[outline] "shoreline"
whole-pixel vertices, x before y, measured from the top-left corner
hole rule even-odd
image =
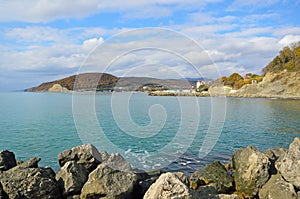
[[[281,148],[269,149],[263,152],[252,146],[235,150],[230,163],[222,164],[217,160],[195,171],[192,175],[188,176],[181,172],[169,172],[161,170],[156,170],[147,172],[132,168],[130,164],[118,153],[109,154],[105,151],[98,151],[93,145],[89,144],[74,147],[58,154],[58,162],[61,169],[56,173],[50,168],[39,167],[38,162],[42,159],[35,157],[24,162],[15,159],[14,153],[6,150],[0,152],[0,194],[1,198],[76,198],[142,198],[146,199],[165,198],[172,196],[179,198],[197,199],[199,198],[218,199],[269,198],[299,198],[300,194],[300,140],[297,136],[287,149]],[[170,187],[178,187],[178,189],[164,187],[168,183]]]

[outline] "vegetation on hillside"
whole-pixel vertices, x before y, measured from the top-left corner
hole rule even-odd
[[[246,79],[245,79],[240,75],[237,73],[233,73],[228,77],[224,76],[216,80],[219,83],[221,83],[225,85],[225,86],[229,86],[233,88],[234,89],[238,89],[245,85],[246,84],[251,84],[253,80],[256,80],[257,83],[262,81],[263,77],[255,74],[250,74],[248,78]]]
[[[279,53],[279,55],[274,58],[262,71],[264,75],[268,72],[279,72],[286,69],[286,70],[290,72],[295,71],[299,71],[300,69],[300,41],[295,43],[294,43],[289,46],[284,47]]]

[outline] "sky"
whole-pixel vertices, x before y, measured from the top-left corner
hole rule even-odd
[[[184,0],[90,0],[0,0],[0,91],[20,90],[39,85],[40,83],[55,80],[81,72],[105,72],[120,76],[143,76],[163,78],[196,78],[200,77],[213,78],[237,72],[241,74],[248,72],[257,73],[273,59],[283,47],[300,40],[300,0],[267,0],[263,1],[255,0]]]

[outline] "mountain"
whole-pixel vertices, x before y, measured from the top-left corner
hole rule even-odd
[[[194,85],[196,81],[189,81],[181,79],[160,79],[145,77],[117,77],[113,75],[104,73],[85,73],[83,74],[75,75],[55,81],[43,83],[36,87],[31,88],[24,90],[27,92],[62,92],[73,91],[74,89],[78,91],[82,91],[95,90],[95,86],[97,91],[115,90],[118,91],[134,91],[153,90],[176,89],[190,89],[192,84]]]
[[[55,91],[59,91],[59,89],[62,89],[62,91],[72,91],[74,87],[75,82],[76,84],[76,89],[82,89],[89,90],[93,89],[93,85],[95,85],[94,81],[98,81],[97,88],[97,89],[108,90],[110,89],[118,82],[119,78],[115,76],[109,74],[103,73],[86,73],[84,74],[74,75],[69,77],[58,80],[57,80],[50,82],[43,83],[40,85],[36,87],[31,88],[24,90],[27,92],[42,92]]]

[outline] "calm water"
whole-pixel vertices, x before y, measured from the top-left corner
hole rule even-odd
[[[72,94],[46,93],[30,93],[14,92],[10,93],[0,93],[0,148],[14,151],[18,159],[25,160],[34,156],[41,157],[40,166],[50,166],[58,171],[57,156],[63,150],[82,144],[81,138],[87,137],[100,150],[106,150],[114,152],[110,145],[116,146],[127,153],[128,152],[148,154],[156,151],[174,141],[172,146],[186,144],[188,149],[178,160],[165,168],[172,171],[181,170],[190,173],[215,159],[227,162],[235,149],[252,145],[256,146],[261,150],[277,147],[287,147],[295,136],[300,136],[300,100],[252,99],[241,99],[237,98],[217,99],[213,104],[211,98],[199,98],[185,97],[181,98],[171,97],[150,97],[144,94],[132,94],[129,102],[126,94],[116,94],[112,105],[112,97],[108,94],[97,94],[95,98],[95,111],[98,124],[110,143],[103,144],[102,138],[91,134],[94,128],[90,125],[86,125],[90,128],[79,126],[77,121],[77,128],[84,128],[78,133],[75,126],[72,109]],[[213,140],[217,140],[216,144],[207,156],[199,159],[199,152],[209,128],[220,127],[223,113],[226,109],[226,115],[223,127],[219,139],[217,134],[210,134]],[[215,117],[219,118],[215,124],[210,123],[212,112]],[[176,141],[177,134],[180,129],[183,135]],[[93,95],[81,95],[79,99],[89,98]],[[125,106],[131,118],[122,112]],[[86,110],[83,104],[80,112]],[[158,132],[150,134],[152,130]],[[77,120],[82,119],[77,116]]]

